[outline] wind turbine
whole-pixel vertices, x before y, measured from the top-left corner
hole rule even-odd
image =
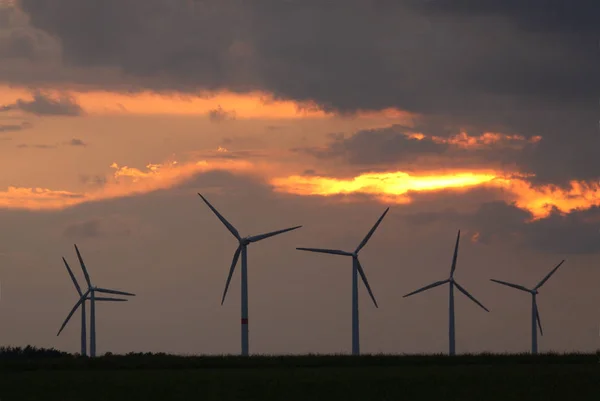
[[[78,248],[74,245],[86,281],[88,285],[87,291],[81,295],[79,301],[76,303],[58,331],[57,336],[59,335],[79,306],[83,304],[87,298],[91,301],[90,310],[90,356],[95,358],[96,354],[95,305],[96,300],[106,301],[108,299],[96,296],[96,292],[130,296],[135,296],[135,294],[126,292],[92,286],[90,278]],[[85,313],[83,308],[82,311],[82,321],[85,322]],[[74,280],[77,289],[80,293],[82,292]],[[72,277],[72,273],[67,264],[68,270]],[[85,331],[84,322],[82,325],[82,330]]]
[[[300,228],[301,226],[297,226],[254,236],[241,237],[237,229],[230,224],[199,192],[198,194],[217,217],[238,241],[239,244],[234,254],[223,295],[221,305],[223,305],[231,279],[241,253],[242,259],[241,268],[241,340],[242,356],[248,356],[249,352],[248,310],[248,291],[247,268],[247,246],[252,243],[280,234]]]
[[[86,303],[85,301],[90,299],[89,294],[84,300],[81,305],[81,355],[86,357],[87,353],[86,332]],[[84,296],[79,285],[69,265],[64,257],[62,259],[67,270],[71,278],[77,292],[80,298]],[[102,297],[96,297],[94,301],[127,301],[127,299],[116,298]]]
[[[438,281],[433,283],[403,296],[404,298],[447,283],[449,284],[449,355],[455,355],[455,322],[454,299],[454,286],[458,287],[458,290],[486,311],[489,312],[487,308],[476,299],[454,279],[454,274],[456,267],[460,237],[460,231],[459,229],[456,241],[449,279]]]
[[[543,332],[537,304],[537,298],[538,290],[558,269],[566,260],[562,260],[559,264],[544,277],[533,289],[529,289],[523,286],[495,279],[490,279],[491,281],[529,293],[532,295],[532,302],[531,321],[532,333],[531,342],[532,340],[531,351],[532,354],[537,354],[538,350],[537,337],[537,326],[539,326],[540,333],[543,337]]]
[[[352,256],[352,355],[360,355],[359,327],[358,291],[358,274],[360,274],[362,280],[375,306],[378,306],[365,274],[358,258],[358,253],[367,243],[389,210],[389,206],[353,252],[338,250],[311,248],[296,248],[297,250],[346,256]]]

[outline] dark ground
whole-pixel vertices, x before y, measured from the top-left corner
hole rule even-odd
[[[292,356],[222,357],[176,356],[161,354],[132,354],[117,356],[109,355],[92,360],[51,350],[0,350],[0,400],[72,401],[217,400],[252,400],[317,401],[321,400],[366,401],[400,400],[469,401],[600,400],[600,358],[598,354],[493,355],[437,356]]]

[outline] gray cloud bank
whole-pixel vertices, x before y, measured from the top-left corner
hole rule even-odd
[[[394,107],[419,113],[444,124],[481,130],[544,136],[539,152],[524,161],[524,168],[536,171],[538,181],[563,183],[572,178],[590,179],[598,176],[597,96],[600,88],[600,76],[597,72],[597,42],[600,26],[594,22],[600,14],[598,2],[580,0],[562,8],[559,3],[537,2],[403,1],[288,2],[268,0],[258,2],[165,0],[108,0],[101,3],[89,0],[21,0],[20,4],[38,35],[51,35],[61,43],[63,70],[73,72],[70,76],[61,75],[54,65],[41,75],[29,74],[30,80],[65,80],[120,90],[192,91],[226,89],[241,92],[260,90],[271,92],[277,97],[317,103],[321,108],[346,112]]]
[[[40,116],[46,116],[50,115],[59,116],[79,116],[85,113],[79,104],[73,99],[67,95],[63,95],[55,99],[41,92],[37,91],[33,93],[33,99],[31,100],[18,99],[13,103],[0,106],[0,112],[5,112],[15,110],[19,110],[28,113]]]

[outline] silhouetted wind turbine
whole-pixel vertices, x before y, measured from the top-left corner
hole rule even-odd
[[[81,305],[81,355],[86,357],[87,353],[86,332],[86,312],[85,301],[90,299],[89,294],[84,300]],[[79,285],[70,267],[64,257],[62,259],[67,270],[72,280],[76,290],[80,298],[84,296]],[[127,301],[127,299],[104,297],[97,297],[94,301]]]
[[[358,291],[358,274],[360,274],[362,280],[375,306],[378,306],[365,274],[358,258],[358,253],[367,243],[389,210],[389,206],[381,216],[356,249],[352,252],[338,250],[311,248],[296,248],[297,250],[346,256],[352,256],[352,355],[360,355],[359,327]]]
[[[490,311],[477,300],[465,289],[457,283],[454,278],[454,274],[456,267],[459,243],[460,239],[460,229],[457,236],[451,269],[450,276],[448,279],[442,281],[438,281],[412,292],[403,296],[404,298],[447,283],[449,284],[449,355],[455,355],[455,323],[454,300],[454,285],[466,296],[486,311]]]
[[[557,270],[566,260],[562,260],[559,264],[544,277],[533,289],[529,289],[523,286],[490,278],[491,281],[529,293],[532,295],[531,326],[532,330],[531,335],[531,342],[532,340],[531,351],[532,354],[537,354],[538,350],[537,337],[537,326],[539,326],[540,333],[543,337],[543,332],[537,304],[537,298],[538,290]]]
[[[79,301],[76,303],[58,331],[57,336],[59,335],[66,325],[79,306],[83,304],[87,298],[91,301],[90,310],[90,357],[96,357],[96,341],[95,318],[95,300],[107,300],[106,298],[96,297],[96,292],[130,296],[135,296],[135,294],[126,292],[103,288],[92,286],[90,278],[80,253],[76,244],[75,249],[88,286],[87,291],[81,295]],[[76,283],[76,288],[80,294],[82,292]],[[68,265],[66,265],[71,275],[72,273]],[[84,312],[82,312],[82,318],[86,317],[85,316]]]
[[[226,296],[231,279],[241,253],[242,258],[241,267],[241,352],[243,356],[249,355],[248,311],[248,292],[247,269],[247,246],[252,243],[280,234],[297,229],[303,226],[297,226],[267,233],[253,236],[241,237],[237,229],[233,226],[199,193],[198,194],[211,210],[232,234],[237,239],[239,244],[234,254],[223,295],[221,305],[223,304]]]

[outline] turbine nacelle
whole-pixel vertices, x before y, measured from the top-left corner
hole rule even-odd
[[[371,289],[368,281],[358,257],[360,251],[368,242],[378,227],[389,210],[389,206],[383,213],[355,250],[352,252],[332,249],[310,248],[298,247],[297,250],[320,253],[325,253],[334,255],[347,256],[352,257],[354,266],[356,266],[357,271],[367,290],[376,308],[378,308],[378,305]]]
[[[112,294],[128,296],[135,296],[135,294],[127,292],[103,288],[92,285],[90,277],[80,252],[76,244],[74,246],[88,287],[85,292],[82,291],[70,267],[64,257],[62,258],[70,276],[80,297],[79,299],[72,309],[63,323],[57,334],[58,337],[78,308],[87,300],[92,300],[92,296],[95,301],[107,301],[122,302],[128,299],[104,297],[96,297],[96,292],[108,294]]]
[[[499,280],[495,279],[490,279],[490,280],[499,284],[526,292],[530,293],[532,296],[532,320],[533,318],[532,327],[532,353],[537,353],[537,335],[535,332],[535,328],[536,322],[542,336],[543,336],[543,331],[539,312],[537,302],[536,296],[539,294],[538,289],[543,286],[546,281],[552,276],[565,261],[563,260],[555,267],[532,289],[527,288],[521,285]]]
[[[226,282],[221,304],[223,304],[227,293],[230,282],[239,258],[243,247],[246,247],[250,244],[256,242],[284,233],[301,228],[301,225],[279,230],[261,234],[241,237],[237,229],[219,213],[217,209],[202,195],[198,193],[200,197],[232,235],[238,240],[238,247],[235,251],[230,269]]]

